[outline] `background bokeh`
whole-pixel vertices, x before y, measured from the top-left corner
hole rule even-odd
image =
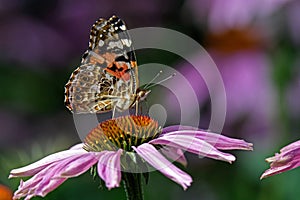
[[[223,78],[227,95],[227,114],[223,135],[241,138],[253,143],[255,150],[251,152],[232,152],[237,156],[237,160],[233,165],[188,155],[189,165],[186,170],[192,175],[194,182],[187,192],[158,172],[151,173],[149,183],[145,188],[145,199],[175,199],[234,200],[298,199],[300,195],[299,185],[300,169],[295,170],[260,181],[259,176],[269,166],[264,161],[265,157],[271,156],[283,146],[300,138],[300,108],[299,104],[300,92],[300,62],[299,58],[300,48],[300,1],[295,0],[251,1],[229,0],[225,1],[215,0],[167,0],[163,1],[155,0],[147,1],[59,0],[0,0],[0,125],[1,129],[0,150],[0,184],[15,190],[19,183],[19,179],[7,180],[10,170],[30,163],[51,153],[65,149],[80,141],[75,129],[72,116],[63,104],[63,97],[64,86],[73,70],[79,65],[81,56],[87,47],[90,27],[100,17],[108,18],[114,13],[124,20],[129,28],[156,26],[173,29],[188,35],[200,43],[210,54],[216,63]],[[172,66],[185,75],[190,81],[198,98],[201,111],[201,128],[207,128],[210,117],[210,98],[200,75],[195,74],[191,66],[180,57],[164,52],[150,51],[137,52],[138,63],[156,62]],[[126,199],[122,187],[109,191],[99,188],[99,180],[94,180],[87,174],[69,180],[43,199]],[[168,94],[162,95],[158,86],[149,97],[149,104],[154,98],[173,106],[173,110],[180,109]],[[177,119],[175,114],[168,117],[168,123],[175,123]]]

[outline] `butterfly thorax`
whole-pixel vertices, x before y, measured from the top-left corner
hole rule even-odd
[[[135,95],[135,102],[141,101],[145,100],[147,96],[151,91],[151,90],[142,89],[138,88]]]

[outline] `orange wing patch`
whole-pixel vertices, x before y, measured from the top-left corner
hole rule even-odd
[[[127,72],[129,71],[128,66],[125,62],[114,62],[109,65],[108,66],[108,67],[104,69],[106,71],[117,78],[122,79],[125,81],[128,81],[130,78],[130,74]]]

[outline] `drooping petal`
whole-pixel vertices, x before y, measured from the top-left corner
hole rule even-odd
[[[99,175],[105,182],[108,189],[119,187],[119,184],[121,180],[121,172],[120,157],[123,151],[124,150],[120,149],[116,152],[112,151],[102,151],[98,161],[97,170]]]
[[[161,137],[153,140],[148,143],[155,144],[165,145],[167,146],[176,148],[191,152],[192,153],[197,154],[201,156],[226,161],[230,163],[235,160],[235,158],[232,154],[224,153],[218,150],[214,147],[208,143],[200,139],[187,135],[164,135]]]
[[[16,169],[11,170],[9,177],[9,178],[18,177],[31,176],[37,173],[49,165],[53,163],[72,156],[82,154],[88,153],[85,150],[81,149],[70,149],[68,150],[67,150],[55,153],[48,156],[38,161],[24,167],[23,167]]]
[[[85,150],[84,154],[79,152],[77,155],[72,155],[68,157],[63,158],[59,161],[53,162],[47,165],[44,165],[44,168],[42,169],[31,178],[24,182],[22,180],[17,191],[15,193],[13,198],[18,199],[25,196],[27,200],[35,196],[44,196],[55,189],[64,182],[68,178],[77,176],[87,171],[91,166],[95,164],[98,160],[97,156],[92,152],[86,152]]]
[[[85,154],[81,155],[77,155],[67,158],[63,160],[58,163],[53,163],[51,168],[48,169],[46,174],[43,176],[43,180],[40,181],[38,186],[36,190],[36,193],[40,195],[44,195],[51,191],[54,184],[57,188],[57,181],[54,179],[59,179],[59,180],[68,178],[75,177],[87,171],[91,166],[95,164],[98,160],[94,154],[93,152],[86,152]]]
[[[57,176],[67,178],[79,176],[81,174],[85,172],[96,163],[97,163],[98,159],[97,153],[91,152],[85,154],[77,156],[77,157],[67,164],[57,172]]]
[[[185,191],[189,185],[190,187],[192,180],[192,178],[187,174],[178,168],[161,155],[158,150],[156,150],[154,146],[150,144],[146,143],[143,144],[137,147],[132,147],[137,153],[140,156],[145,160],[151,165],[158,170],[167,177],[174,181],[182,186]]]
[[[220,134],[214,133],[208,131],[202,130],[195,130],[195,128],[187,126],[180,126],[174,125],[176,126],[172,126],[164,128],[162,134],[165,135],[186,135],[193,136],[200,139],[205,141],[210,144],[214,146],[215,148],[223,150],[231,150],[235,149],[244,150],[253,150],[252,145],[251,143],[246,142],[243,140],[227,137]]]
[[[260,178],[262,179],[273,175],[279,174],[286,171],[296,168],[300,166],[300,141],[295,141],[297,142],[292,143],[281,149],[279,154],[277,153],[272,157],[266,159],[267,162],[270,163],[270,169],[266,170],[261,176]]]
[[[67,179],[53,179],[50,183],[51,175],[54,175],[52,170],[55,166],[52,164],[42,170],[34,176],[26,181],[24,183],[21,179],[21,181],[17,191],[14,194],[14,198],[12,199],[19,199],[23,197],[27,197],[24,199],[30,199],[35,196],[44,196],[56,188],[66,180]],[[44,184],[47,183],[49,184]]]
[[[44,197],[49,193],[54,190],[64,182],[68,179],[66,178],[56,178],[54,179],[50,179],[48,183],[39,194],[39,196]]]
[[[165,146],[164,147],[160,149],[161,153],[162,153],[167,157],[172,160],[177,162],[181,164],[185,167],[187,166],[187,161],[182,150],[181,149],[177,149],[173,147],[169,147]]]

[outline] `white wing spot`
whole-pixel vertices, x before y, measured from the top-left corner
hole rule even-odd
[[[126,30],[126,26],[125,25],[121,25],[123,26],[120,26],[121,31],[122,30]]]
[[[132,43],[132,41],[128,39],[121,39],[122,43],[128,47],[130,47]]]
[[[108,47],[109,45],[108,49],[112,49],[116,47],[120,49],[123,49],[123,45],[122,45],[121,41],[118,41],[114,42],[113,41],[109,42],[109,43]]]
[[[100,48],[101,47],[105,44],[103,40],[100,40],[99,43]]]

